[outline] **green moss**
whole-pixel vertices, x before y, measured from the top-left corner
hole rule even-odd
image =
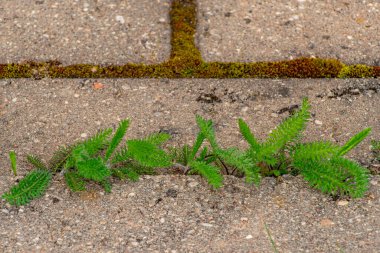
[[[344,66],[340,72],[338,76],[340,78],[365,78],[369,76],[374,76],[374,71],[373,67],[368,66],[360,64],[355,65],[345,66]]]
[[[104,66],[88,64],[78,64],[66,66],[62,66],[58,61],[40,62],[28,62],[20,64],[0,64],[0,78],[40,78],[44,77],[57,78],[192,78],[190,77],[199,78],[333,78],[338,77],[342,78],[365,77],[380,77],[380,67],[374,67],[363,65],[355,65],[347,66],[335,59],[301,58],[293,60],[273,62],[239,63],[233,62],[229,63],[219,62],[204,62],[198,49],[195,44],[194,39],[196,31],[196,5],[195,0],[173,0],[170,12],[171,23],[171,50],[170,59],[164,63],[148,65],[142,64],[128,64],[116,66]]]

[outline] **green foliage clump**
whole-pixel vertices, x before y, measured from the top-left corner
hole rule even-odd
[[[2,199],[3,198],[9,202],[10,204],[19,206],[24,205],[28,203],[33,199],[37,198],[43,195],[49,185],[51,178],[51,174],[49,171],[38,169],[34,169],[25,176],[24,178],[20,180],[18,184],[14,186],[7,192],[2,195]]]
[[[353,137],[341,147],[334,145],[329,142],[322,142],[300,143],[301,132],[305,129],[306,123],[310,116],[308,102],[305,98],[299,111],[285,120],[271,133],[266,141],[261,143],[255,138],[244,121],[239,120],[240,130],[243,136],[250,145],[248,152],[252,159],[265,175],[278,175],[295,172],[299,173],[313,186],[319,189],[323,192],[338,195],[342,195],[346,194],[352,197],[362,197],[368,188],[368,170],[362,167],[356,163],[343,157],[348,152],[357,146],[370,132],[370,128],[365,129]]]
[[[172,158],[181,165],[185,173],[199,174],[205,178],[209,184],[216,188],[221,186],[223,179],[222,174],[232,174],[231,172],[237,171],[245,176],[246,182],[259,184],[262,176],[279,176],[290,173],[295,174],[301,174],[310,184],[323,192],[335,195],[342,195],[346,194],[354,198],[363,196],[368,188],[368,171],[356,163],[343,157],[347,153],[358,145],[371,132],[370,128],[365,129],[353,137],[340,147],[329,142],[320,141],[307,143],[301,143],[302,133],[310,116],[310,106],[307,99],[304,99],[299,110],[281,123],[271,132],[265,141],[258,140],[251,131],[247,123],[240,118],[238,122],[240,132],[249,145],[248,149],[244,151],[234,147],[225,149],[221,148],[217,143],[212,121],[206,120],[199,116],[195,117],[200,130],[194,143],[193,147],[186,145],[179,149],[172,149]],[[206,140],[209,145],[201,148]]]
[[[138,180],[141,169],[163,167],[167,167],[171,165],[170,157],[159,147],[170,138],[170,135],[163,133],[155,133],[143,139],[129,140],[123,146],[119,148],[129,126],[129,120],[122,120],[119,125],[113,136],[111,128],[106,129],[99,132],[95,135],[83,141],[68,147],[60,147],[55,153],[47,165],[40,159],[36,156],[29,155],[27,159],[35,169],[26,175],[21,181],[2,197],[15,205],[23,205],[28,203],[33,199],[41,196],[47,188],[53,175],[58,172],[62,173],[69,188],[74,192],[86,190],[86,184],[91,181],[100,184],[106,192],[110,192],[112,187],[110,179],[113,176],[123,179]]]
[[[206,120],[200,116],[196,116],[196,121],[199,128],[199,132],[196,138],[194,145],[191,147],[187,145],[184,146],[180,149],[174,149],[172,152],[172,156],[175,161],[183,166],[186,173],[197,174],[201,175],[207,180],[209,184],[216,188],[220,187],[223,181],[222,170],[227,174],[230,174],[237,170],[245,175],[247,183],[248,182],[258,183],[260,179],[259,169],[254,165],[252,160],[247,155],[236,148],[222,149],[217,142],[212,121],[210,120]],[[206,140],[208,142],[208,146],[201,148]]]
[[[246,122],[242,118],[238,120],[240,132],[250,146],[245,150],[241,150],[235,147],[223,148],[217,143],[213,122],[205,119],[200,116],[196,116],[196,120],[199,130],[193,146],[185,145],[180,148],[172,148],[169,156],[161,147],[171,136],[165,133],[154,133],[144,138],[127,140],[121,145],[130,123],[129,120],[122,120],[115,132],[110,128],[100,131],[92,137],[67,147],[60,147],[46,165],[38,156],[28,155],[27,160],[34,168],[15,186],[1,196],[10,203],[16,205],[23,205],[40,196],[45,192],[53,176],[57,173],[61,173],[69,188],[74,192],[86,190],[87,183],[92,181],[102,186],[106,192],[111,192],[112,186],[112,177],[134,181],[138,180],[140,174],[152,171],[157,168],[162,168],[174,166],[183,169],[184,174],[198,174],[205,178],[208,183],[215,188],[221,187],[223,183],[223,174],[244,176],[247,183],[259,184],[262,176],[274,176],[278,177],[285,174],[299,174],[314,187],[325,193],[336,195],[348,195],[354,198],[363,196],[368,188],[368,170],[355,162],[343,157],[350,151],[362,142],[371,132],[370,128],[365,129],[354,136],[341,147],[328,141],[320,141],[305,143],[301,142],[302,134],[310,117],[310,106],[307,99],[304,99],[299,110],[284,120],[262,141],[256,138]],[[380,149],[380,142],[372,142],[373,149],[379,157]],[[14,168],[16,163],[15,156],[10,155]]]

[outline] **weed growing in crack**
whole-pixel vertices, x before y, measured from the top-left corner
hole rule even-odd
[[[353,198],[362,197],[368,189],[369,173],[367,169],[343,156],[351,150],[367,137],[371,130],[370,128],[365,129],[354,136],[341,147],[328,141],[320,141],[305,143],[301,142],[302,133],[310,116],[310,106],[307,99],[304,99],[299,109],[275,128],[265,141],[258,140],[251,131],[247,123],[242,119],[238,120],[240,132],[249,145],[249,149],[241,150],[235,147],[229,148],[222,148],[217,141],[212,121],[196,115],[196,120],[199,130],[193,146],[185,145],[180,148],[170,148],[170,155],[161,148],[162,144],[169,140],[170,135],[165,133],[154,133],[142,139],[136,139],[128,140],[119,148],[129,126],[130,120],[122,120],[112,137],[113,130],[109,128],[101,131],[86,140],[67,147],[60,147],[46,165],[38,156],[28,155],[27,160],[35,168],[7,192],[1,196],[13,205],[23,205],[28,203],[32,200],[43,195],[55,174],[62,173],[69,188],[74,192],[86,190],[87,182],[94,182],[100,184],[106,192],[110,192],[112,187],[111,177],[136,181],[140,175],[158,168],[178,167],[182,169],[185,174],[198,174],[205,178],[209,184],[215,188],[221,187],[223,183],[223,175],[243,175],[247,183],[259,184],[262,176],[274,176],[278,177],[284,174],[299,174],[314,187],[325,193],[331,194],[335,196],[348,195]],[[380,143],[373,142],[374,152],[380,152]],[[16,163],[14,155],[14,165],[14,169]]]
[[[11,188],[9,192],[5,193],[2,197],[12,204],[17,205],[23,205],[28,203],[33,199],[41,196],[46,190],[50,182],[53,175],[57,173],[62,173],[69,188],[74,192],[86,190],[86,184],[91,181],[95,182],[103,186],[105,192],[110,192],[112,187],[110,179],[113,176],[123,179],[127,179],[135,181],[139,178],[140,170],[147,168],[167,167],[171,165],[170,157],[159,147],[171,137],[168,134],[160,133],[153,134],[143,139],[138,139],[128,140],[122,147],[118,148],[126,133],[129,124],[129,120],[122,120],[112,138],[112,129],[109,128],[101,131],[92,137],[82,142],[73,145],[69,147],[62,147],[57,150],[50,161],[48,167],[39,157],[28,155],[28,161],[35,168],[15,186]]]

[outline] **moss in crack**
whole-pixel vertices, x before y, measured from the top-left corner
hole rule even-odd
[[[374,67],[363,65],[354,65],[348,66],[335,59],[303,58],[292,60],[273,62],[242,63],[236,62],[227,63],[223,62],[204,62],[200,52],[196,46],[194,40],[196,29],[196,5],[195,0],[173,0],[170,12],[171,26],[171,52],[170,59],[164,63],[147,65],[130,63],[123,65],[104,66],[89,64],[79,64],[64,66],[58,61],[40,62],[28,62],[17,64],[0,64],[0,78],[41,78],[45,77],[56,78],[192,78],[307,78],[345,78],[380,77],[380,67]]]
[[[340,78],[365,78],[369,76],[374,76],[374,68],[366,65],[361,64],[357,64],[357,65],[344,66],[341,70],[338,76]]]

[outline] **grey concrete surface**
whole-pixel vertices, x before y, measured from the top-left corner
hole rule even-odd
[[[359,148],[350,154],[358,159],[365,160],[370,156],[369,139],[380,139],[380,79],[285,79],[281,80],[257,79],[236,79],[224,80],[190,79],[173,80],[167,79],[105,79],[93,80],[71,79],[44,79],[40,80],[22,79],[0,81],[1,107],[0,136],[1,150],[14,149],[22,156],[30,151],[48,158],[55,148],[63,144],[69,144],[83,136],[93,135],[99,129],[117,125],[120,119],[131,118],[132,122],[128,136],[133,137],[142,136],[151,132],[164,130],[173,134],[172,144],[192,143],[198,130],[195,121],[195,113],[214,120],[218,137],[224,146],[235,145],[245,147],[238,130],[237,121],[239,117],[245,119],[259,138],[265,138],[270,131],[290,114],[285,108],[301,103],[303,97],[309,97],[313,114],[305,133],[305,140],[315,140],[324,139],[342,144],[352,136],[366,127],[373,127],[373,133]],[[2,153],[0,159],[0,167],[5,166],[6,152]],[[104,89],[94,89],[93,83],[99,82],[104,85]]]
[[[0,201],[0,250],[5,253],[12,252],[110,252],[122,253],[129,252],[172,252],[270,253],[274,252],[265,227],[268,228],[278,251],[282,253],[299,252],[323,252],[376,253],[380,246],[379,234],[380,222],[378,218],[380,214],[380,176],[372,177],[370,190],[365,198],[358,200],[335,200],[309,188],[301,178],[285,177],[283,182],[279,183],[273,178],[265,178],[259,188],[244,183],[242,179],[226,177],[225,186],[218,190],[212,190],[201,178],[194,176],[166,175],[164,176],[145,176],[138,182],[115,182],[112,194],[104,194],[99,187],[92,187],[92,192],[77,194],[70,193],[64,185],[61,176],[55,177],[52,185],[45,196],[24,207],[13,208]],[[0,175],[0,191],[15,183],[13,178]]]
[[[380,65],[380,2],[376,0],[363,1],[359,0],[347,1],[343,0],[331,1],[291,0],[287,1],[269,0],[265,1],[253,0],[228,0],[218,1],[218,5],[213,0],[198,0],[198,29],[197,40],[203,56],[206,61],[242,61],[246,62],[259,61],[285,60],[300,57],[310,57],[335,58],[349,64],[356,64],[361,63],[373,65]]]
[[[0,5],[0,63],[16,63],[29,60],[40,61],[57,60],[66,65],[78,63],[109,64],[124,64],[130,62],[157,63],[168,59],[170,52],[170,31],[169,18],[170,0],[70,0],[61,1],[57,0],[1,0]]]
[[[240,252],[274,252],[264,226],[267,225],[280,252],[376,252],[379,248],[380,182],[379,176],[371,176],[371,189],[364,198],[359,200],[333,199],[312,189],[300,178],[285,176],[283,182],[278,182],[273,178],[266,178],[259,188],[243,184],[243,179],[227,177],[224,188],[214,191],[199,177],[174,175],[148,176],[136,183],[116,181],[112,194],[104,195],[100,187],[90,186],[90,193],[74,194],[65,188],[63,178],[57,175],[45,196],[25,207],[15,208],[0,200],[0,252]],[[373,126],[373,134],[348,156],[368,165],[371,159],[369,144],[370,139],[380,139],[380,81],[376,79],[320,80],[305,79],[269,80],[247,79],[221,80],[183,79],[179,80],[115,79],[84,80],[80,79],[0,80],[0,194],[5,191],[30,169],[26,162],[26,154],[36,154],[47,160],[58,146],[88,137],[100,129],[111,126],[116,127],[119,119],[131,118],[132,122],[127,134],[128,138],[141,137],[158,130],[169,132],[173,137],[169,144],[176,145],[193,142],[197,131],[194,115],[199,114],[214,120],[217,137],[223,147],[235,146],[246,147],[238,131],[237,117],[244,118],[258,137],[263,138],[282,120],[289,115],[287,108],[300,103],[303,96],[309,97],[313,116],[306,130],[305,140],[327,139],[342,145],[355,133],[369,126]],[[19,177],[13,177],[7,155],[12,148],[19,157]]]

